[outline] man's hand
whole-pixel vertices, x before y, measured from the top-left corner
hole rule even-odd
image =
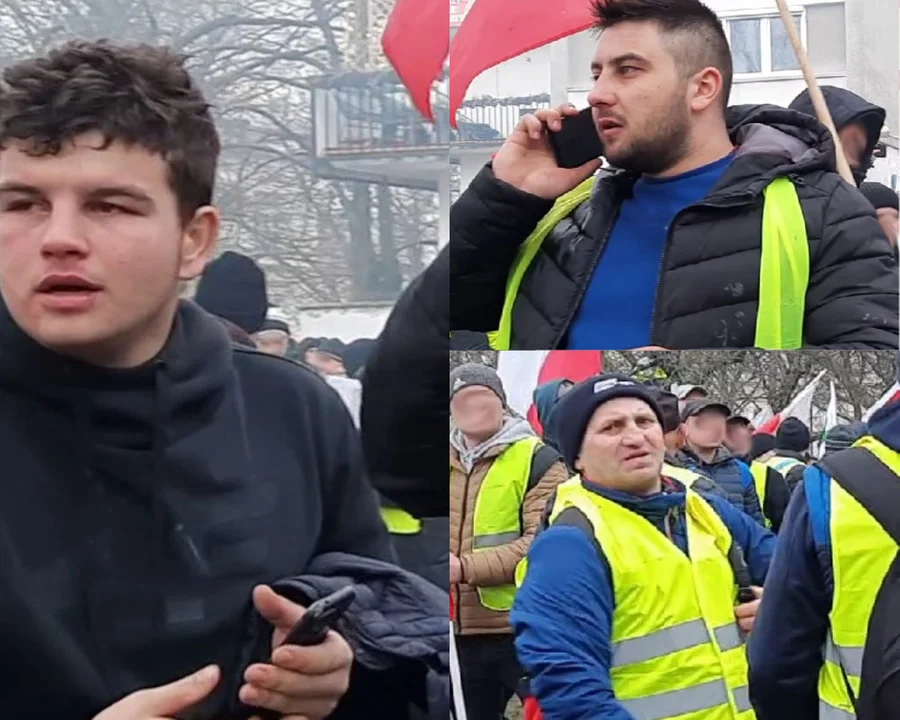
[[[459,584],[462,580],[462,566],[459,557],[451,553],[450,558],[450,584]]]
[[[542,109],[533,114],[524,115],[494,157],[492,167],[496,177],[518,189],[548,200],[555,200],[578,185],[593,174],[602,164],[601,159],[593,160],[578,168],[570,169],[558,167],[549,139],[549,132],[557,132],[561,129],[563,118],[578,115],[578,111],[571,103],[552,109]]]
[[[755,586],[751,588],[754,592],[757,598],[756,600],[735,606],[735,616],[742,631],[749,634],[752,630],[754,623],[763,594],[763,588]]]
[[[220,672],[217,666],[211,666],[164,686],[136,691],[102,711],[93,720],[171,720],[175,715],[196,704],[208,696],[219,682]]]
[[[337,632],[329,631],[324,643],[317,646],[304,647],[293,645],[281,646],[290,630],[304,613],[304,608],[282,597],[266,586],[257,586],[253,592],[253,602],[258,612],[274,626],[271,664],[254,664],[247,669],[244,676],[246,683],[239,691],[240,700],[248,705],[272,710],[283,715],[285,720],[319,720],[331,714],[349,687],[353,653],[346,641]]]

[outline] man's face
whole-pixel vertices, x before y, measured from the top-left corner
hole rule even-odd
[[[613,166],[640,173],[657,174],[674,165],[687,150],[690,127],[690,115],[687,97],[687,83],[679,76],[673,56],[665,46],[656,22],[625,22],[602,31],[592,64],[594,85],[587,98],[604,147],[604,155]]]
[[[751,430],[748,426],[741,424],[734,423],[727,426],[725,445],[733,454],[741,456],[746,456],[750,453],[752,446],[752,434]]]
[[[266,330],[256,334],[255,339],[257,346],[261,351],[278,356],[284,356],[288,350],[289,338],[287,334],[278,330]]]
[[[881,208],[876,211],[879,223],[887,236],[892,247],[896,247],[898,240],[898,232],[900,232],[900,215],[896,209],[892,208]]]
[[[117,142],[99,151],[101,136],[89,132],[54,156],[31,157],[20,142],[12,142],[0,154],[0,291],[16,323],[37,342],[60,353],[103,365],[126,367],[148,361],[167,339],[177,301],[179,281],[197,278],[213,251],[218,230],[218,214],[212,207],[204,208],[183,228],[176,199],[167,181],[167,166],[163,159],[139,147],[129,147]]]
[[[687,441],[692,445],[703,450],[711,450],[722,446],[725,438],[727,417],[719,411],[713,409],[704,411],[687,419],[684,425],[686,432]]]
[[[652,409],[642,400],[635,398],[618,398],[602,404],[594,413],[587,427],[578,458],[575,464],[576,468],[586,479],[606,487],[640,495],[658,491],[665,450],[662,428]]]
[[[850,166],[855,169],[860,168],[862,161],[862,157],[868,143],[867,133],[864,125],[860,122],[854,122],[843,127],[838,134],[847,160]]]
[[[502,427],[504,410],[503,404],[498,395],[488,388],[480,385],[463,388],[455,393],[450,403],[451,416],[454,423],[465,436],[478,439],[486,439],[493,436]]]
[[[323,375],[341,376],[346,375],[346,370],[342,360],[337,356],[313,348],[306,353],[306,362]]]

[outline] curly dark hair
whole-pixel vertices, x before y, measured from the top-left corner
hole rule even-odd
[[[689,77],[705,67],[714,67],[721,73],[723,80],[721,107],[727,107],[733,78],[733,64],[729,44],[721,21],[712,9],[699,0],[594,0],[593,9],[595,20],[594,29],[599,32],[624,22],[657,22],[675,59],[682,77]]]
[[[106,40],[69,42],[40,57],[20,62],[4,69],[0,82],[0,150],[13,140],[26,141],[29,155],[56,155],[64,145],[86,132],[97,131],[104,136],[103,150],[116,141],[161,155],[169,167],[169,183],[177,198],[182,219],[186,223],[197,209],[212,202],[220,142],[207,102],[185,67],[186,56],[177,55],[168,48],[145,45],[118,45]]]

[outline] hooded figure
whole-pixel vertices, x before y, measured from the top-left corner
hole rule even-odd
[[[875,147],[879,140],[886,116],[885,109],[868,102],[858,95],[846,89],[830,86],[822,86],[821,90],[838,133],[855,181],[858,186],[862,183],[872,163],[872,157]],[[804,89],[790,104],[790,109],[815,117],[815,112],[808,89]]]
[[[553,420],[558,403],[562,396],[575,384],[569,379],[556,379],[536,387],[533,393],[533,399],[539,421],[543,430],[543,441],[558,451],[559,447],[556,435],[556,429]]]

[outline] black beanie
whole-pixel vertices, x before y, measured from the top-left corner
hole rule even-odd
[[[791,417],[784,420],[780,425],[776,434],[776,448],[793,452],[802,453],[807,451],[811,442],[811,435],[809,429],[801,420]]]
[[[632,397],[644,401],[653,411],[662,427],[666,424],[657,399],[657,393],[650,388],[625,375],[612,373],[608,373],[590,378],[575,385],[559,401],[553,418],[556,424],[559,449],[568,467],[573,468],[578,457],[586,429],[593,414],[599,406],[613,399],[623,397]]]
[[[893,190],[889,187],[877,182],[865,182],[860,185],[859,190],[873,206],[876,210],[884,208],[892,208],[896,210],[900,209],[900,196]]]
[[[268,306],[265,276],[263,272],[251,258],[228,250],[207,266],[199,282],[194,300],[209,313],[225,319],[252,335],[260,330],[265,322]]]

